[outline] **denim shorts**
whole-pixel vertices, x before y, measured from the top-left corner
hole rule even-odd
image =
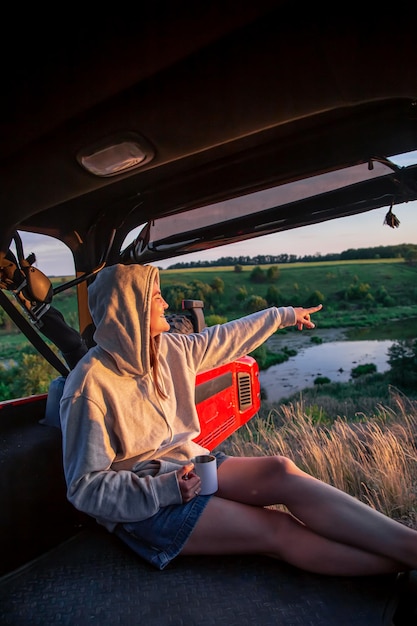
[[[204,496],[200,495],[193,498],[191,502],[163,507],[154,515],[142,521],[118,524],[114,530],[115,534],[138,555],[160,570],[164,569],[181,551],[210,499],[211,495]],[[227,457],[223,452],[215,453],[218,467]]]

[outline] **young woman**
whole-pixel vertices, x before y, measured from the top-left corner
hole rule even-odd
[[[300,330],[315,327],[309,316],[321,310],[321,305],[309,308],[293,307],[272,308],[189,335],[167,333],[170,328],[164,315],[168,305],[161,295],[158,270],[153,266],[117,265],[103,269],[89,288],[89,304],[95,328],[95,345],[68,376],[61,402],[64,466],[69,499],[75,507],[93,517],[156,567],[162,569],[179,554],[197,555],[212,554],[257,553],[271,556],[311,572],[333,575],[374,575],[417,568],[417,532],[387,517],[339,490],[304,473],[289,459],[281,456],[231,457],[217,452],[218,490],[213,496],[200,496],[200,479],[193,471],[192,457],[209,452],[192,440],[199,434],[199,422],[194,402],[195,378],[197,373],[231,361],[252,351],[280,328],[295,325]],[[289,512],[276,511],[267,506],[283,503]]]

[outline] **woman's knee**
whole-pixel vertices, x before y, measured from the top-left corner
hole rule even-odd
[[[302,473],[302,472],[297,466],[290,458],[280,455],[272,455],[274,456],[266,457],[268,460],[267,464],[265,464],[264,469],[266,476],[272,476],[276,479],[284,480],[287,476],[291,476]]]
[[[287,560],[289,546],[297,540],[300,524],[289,512],[284,511],[272,510],[269,518],[264,525],[264,539],[267,546],[266,553],[270,555],[283,560]]]
[[[267,462],[262,464],[262,472],[258,477],[258,484],[263,486],[262,490],[266,501],[270,501],[276,504],[285,504],[289,495],[293,493],[295,488],[295,481],[305,473],[289,458],[281,455],[267,456]]]
[[[260,506],[283,503],[283,499],[292,489],[292,479],[302,473],[291,459],[284,456],[276,455],[272,456],[252,457],[233,457],[222,464],[219,469],[219,488],[217,495],[226,498]]]

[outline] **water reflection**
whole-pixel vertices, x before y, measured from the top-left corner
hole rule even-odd
[[[348,382],[351,378],[351,370],[359,365],[370,363],[375,364],[378,372],[383,373],[389,369],[388,358],[388,349],[395,342],[391,340],[366,340],[362,341],[335,341],[317,345],[306,342],[305,347],[298,351],[296,356],[281,364],[270,367],[267,371],[260,371],[260,382],[269,402],[277,402],[307,387],[312,387],[317,376],[325,376],[333,382]]]
[[[363,328],[354,328],[346,330],[346,338],[353,341],[372,340],[398,340],[413,339],[417,337],[417,318],[408,318],[404,320],[403,319]]]
[[[305,335],[295,333],[287,336],[273,336],[268,340],[270,349],[280,350],[292,337],[288,347],[295,347],[297,354],[284,363],[270,367],[267,371],[260,371],[260,381],[268,402],[277,402],[307,387],[313,387],[315,378],[319,376],[325,376],[333,382],[348,382],[351,378],[351,370],[359,365],[370,363],[375,364],[378,372],[383,373],[389,369],[388,358],[388,349],[397,340],[417,338],[417,318],[410,318],[365,328],[314,330]],[[316,334],[321,337],[324,343],[317,345],[307,339],[308,335],[314,336]],[[297,340],[293,343],[296,336]]]

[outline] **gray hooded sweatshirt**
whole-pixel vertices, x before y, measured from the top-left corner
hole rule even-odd
[[[201,431],[194,400],[196,374],[232,361],[254,350],[278,329],[296,324],[295,312],[292,307],[270,308],[236,320],[207,328],[200,333],[186,334],[163,333],[157,337],[160,383],[167,397],[161,398],[154,385],[150,360],[150,313],[152,293],[158,270],[154,266],[116,265],[102,269],[89,289],[89,305],[95,328],[94,339],[96,343],[68,376],[60,406],[60,413],[63,438],[63,458],[68,500],[78,509],[92,516],[112,532],[117,523],[137,521],[150,517],[161,507],[183,503],[176,471],[193,457],[209,451],[193,441]]]

